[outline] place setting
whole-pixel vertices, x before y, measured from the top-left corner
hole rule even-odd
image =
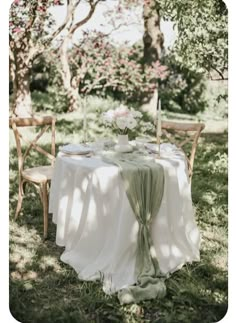
[[[87,131],[88,124],[87,120],[86,109],[84,110],[83,121],[83,141],[80,143],[70,143],[59,147],[59,152],[66,156],[94,157],[107,155],[122,155],[124,159],[126,155],[129,156],[146,155],[152,155],[160,159],[160,147],[161,125],[161,104],[158,103],[158,108],[156,120],[154,125],[147,124],[147,128],[149,131],[152,127],[156,127],[157,139],[157,144],[153,144],[153,138],[146,136],[138,136],[133,140],[129,141],[129,132],[134,130],[138,126],[142,116],[141,112],[134,110],[133,108],[129,109],[124,105],[122,104],[114,110],[109,110],[102,115],[102,119],[105,126],[112,128],[116,131],[117,134],[116,139],[110,138],[100,138],[95,141],[88,141],[88,129]]]

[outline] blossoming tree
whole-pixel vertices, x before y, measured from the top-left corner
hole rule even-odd
[[[10,9],[9,29],[10,35],[10,76],[13,83],[13,113],[18,116],[27,116],[32,115],[32,109],[30,89],[30,74],[33,63],[36,57],[46,50],[49,49],[55,39],[65,31],[65,34],[63,35],[60,49],[63,65],[62,71],[64,75],[64,85],[68,95],[74,96],[72,84],[69,79],[70,75],[67,58],[67,47],[69,41],[76,30],[90,19],[94,12],[97,5],[101,0],[86,0],[89,7],[89,11],[85,17],[79,21],[74,22],[74,14],[81,1],[79,0],[67,0],[67,13],[64,22],[57,28],[55,28],[53,19],[48,9],[53,6],[63,5],[62,0],[14,0]]]

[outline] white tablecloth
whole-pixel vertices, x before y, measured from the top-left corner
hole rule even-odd
[[[56,160],[54,173],[51,184],[49,206],[49,212],[53,212],[53,222],[57,225],[56,236],[56,243],[60,246],[65,246],[65,250],[61,256],[61,260],[74,268],[81,279],[86,280],[103,279],[103,288],[106,293],[113,293],[126,286],[134,284],[136,280],[135,273],[135,259],[138,224],[130,205],[124,189],[122,180],[117,167],[106,163],[98,156],[91,158],[79,156],[69,156],[59,153]],[[152,237],[160,268],[163,273],[169,273],[181,268],[186,262],[199,261],[200,234],[195,222],[191,196],[191,190],[187,173],[187,165],[183,153],[170,144],[162,144],[162,158],[157,161],[164,166],[165,176],[165,184],[164,193],[160,209],[152,225]]]

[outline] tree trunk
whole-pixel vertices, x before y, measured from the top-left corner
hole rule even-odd
[[[144,28],[143,43],[144,41],[144,60],[146,64],[150,65],[160,59],[163,49],[164,37],[161,31],[160,26],[160,19],[159,10],[156,4],[156,0],[149,0],[149,2],[144,2],[143,10]]]
[[[144,46],[144,51],[143,55],[144,61],[144,69],[146,65],[150,66],[153,63],[160,59],[163,51],[164,37],[161,31],[160,26],[160,19],[159,10],[156,3],[156,0],[150,0],[144,2],[143,8],[144,30],[143,40]],[[152,115],[156,115],[157,103],[157,88],[153,94],[150,98],[148,104],[143,105],[143,109],[147,111]]]
[[[27,47],[23,41],[21,44],[15,42],[12,53],[11,70],[11,75],[13,83],[13,115],[20,117],[27,117],[32,116],[32,105],[30,89],[30,69],[29,62],[27,62]]]
[[[63,83],[69,103],[68,110],[68,112],[76,111],[79,107],[79,96],[77,82],[73,82],[73,77],[72,77],[69,63],[68,54],[68,46],[70,41],[70,37],[68,35],[63,41],[63,42],[60,49],[60,56],[62,67],[62,77]]]

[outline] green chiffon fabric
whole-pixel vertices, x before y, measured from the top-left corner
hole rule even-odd
[[[118,292],[118,297],[121,304],[137,303],[144,300],[164,297],[166,293],[165,276],[161,273],[152,240],[151,235],[151,226],[153,218],[157,215],[161,204],[164,188],[164,171],[163,166],[155,162],[155,159],[135,154],[122,154],[114,153],[113,155],[103,156],[103,160],[118,166],[122,177],[129,202],[139,224],[137,244],[137,250],[135,268],[135,273],[137,277],[137,283],[131,286],[124,288]]]

